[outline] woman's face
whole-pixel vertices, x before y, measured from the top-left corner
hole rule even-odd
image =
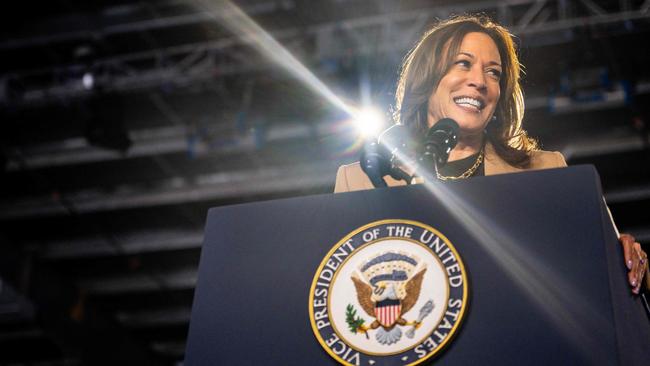
[[[460,125],[461,134],[475,134],[483,131],[495,111],[500,95],[500,87],[499,83],[502,71],[501,60],[498,49],[495,43],[488,35],[478,32],[471,32],[464,36],[458,53],[455,57],[452,66],[440,81],[438,87],[429,97],[427,122],[430,127],[442,118],[452,118]]]

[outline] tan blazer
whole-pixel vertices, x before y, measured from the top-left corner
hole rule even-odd
[[[530,166],[525,169],[514,167],[510,165],[498,156],[491,144],[486,144],[485,152],[484,169],[485,175],[493,175],[519,172],[527,170],[535,170],[553,168],[566,167],[567,165],[563,156],[558,152],[540,151],[542,150],[532,152]],[[358,162],[351,164],[339,167],[336,178],[334,193],[345,192],[369,189],[373,189],[374,187],[369,179],[362,170],[359,163]],[[385,179],[388,186],[399,186],[406,185],[406,182],[394,180],[390,176],[386,176]]]

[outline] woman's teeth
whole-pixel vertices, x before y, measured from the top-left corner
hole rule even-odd
[[[459,105],[467,105],[472,106],[479,110],[483,109],[482,108],[482,104],[479,100],[467,97],[460,97],[462,98],[458,98],[454,99],[455,103]]]

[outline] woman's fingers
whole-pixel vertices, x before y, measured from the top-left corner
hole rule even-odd
[[[631,235],[627,234],[620,234],[619,240],[623,246],[624,254],[624,259],[628,270],[632,270],[633,264],[633,250],[632,248],[635,240]]]
[[[634,289],[634,293],[638,294],[643,281],[643,278],[647,270],[647,255],[642,249],[639,243],[635,242],[633,246],[634,251],[638,259],[636,262],[637,263],[635,275],[637,283]]]
[[[641,246],[631,234],[621,234],[619,239],[623,248],[626,265],[628,269],[628,280],[634,294],[638,294],[642,285],[644,276],[648,269],[648,259],[647,254],[642,250]]]
[[[638,279],[639,257],[637,253],[634,249],[634,244],[630,245],[633,254],[631,256],[632,267],[628,273],[628,277],[630,285],[635,293],[640,281],[638,281]]]

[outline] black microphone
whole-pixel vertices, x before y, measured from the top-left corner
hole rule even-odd
[[[446,164],[450,153],[457,144],[459,128],[457,122],[449,118],[443,118],[431,127],[425,136],[421,155],[419,159],[420,164],[427,172],[432,168],[436,170]]]
[[[361,154],[360,161],[361,167],[371,181],[374,187],[386,187],[387,185],[383,178],[384,176],[388,175],[397,180],[405,180],[409,185],[412,177],[401,169],[402,161],[403,157],[407,159],[413,155],[410,151],[412,144],[409,132],[407,127],[403,125],[395,125],[382,132],[377,140],[369,140],[364,143],[364,147]]]
[[[378,141],[374,139],[365,142],[360,158],[360,164],[362,169],[372,183],[374,187],[387,187],[386,183],[383,179],[384,176],[390,173],[390,153],[386,147],[378,143]]]

